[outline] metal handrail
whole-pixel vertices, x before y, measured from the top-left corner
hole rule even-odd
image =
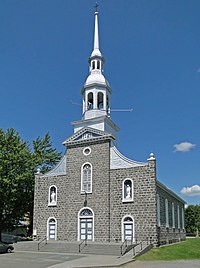
[[[128,246],[127,243],[128,240],[126,238],[121,245],[120,247],[121,251],[121,255],[123,255]]]
[[[47,237],[46,236],[39,242],[38,243],[38,252],[40,249],[40,244],[45,241],[45,246],[47,243]]]
[[[87,235],[86,238],[82,241],[81,242],[79,245],[79,254],[81,251],[81,246],[84,242],[85,243],[84,246],[84,247],[87,246]]]
[[[141,252],[143,249],[143,242],[146,242],[147,245],[151,244],[151,238],[146,237],[146,239],[144,239],[137,244],[138,246],[139,244],[141,249],[140,250]],[[135,248],[134,246],[133,251],[133,255],[135,256],[136,255]]]

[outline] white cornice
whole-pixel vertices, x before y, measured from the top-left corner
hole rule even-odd
[[[109,125],[117,132],[120,130],[119,128],[109,117],[105,116],[100,116],[102,117],[89,118],[91,119],[83,120],[75,121],[71,123],[73,126],[86,125],[88,124],[86,123],[96,123],[105,122]]]

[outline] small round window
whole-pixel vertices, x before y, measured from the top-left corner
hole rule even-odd
[[[84,155],[88,155],[92,152],[91,151],[90,147],[85,147],[87,148],[84,148],[83,153]]]

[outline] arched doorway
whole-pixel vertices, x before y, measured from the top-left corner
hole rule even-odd
[[[94,239],[94,224],[93,220],[94,216],[92,210],[89,208],[83,208],[79,213],[79,231],[78,229],[79,235],[79,240],[83,240],[87,239],[89,241],[93,241]]]
[[[56,238],[57,234],[57,222],[55,218],[49,218],[47,222],[47,239],[50,240],[56,240],[57,236]]]
[[[132,217],[133,216],[125,216],[122,220],[122,241],[125,241],[126,240],[131,243],[135,241],[134,226],[134,221]]]

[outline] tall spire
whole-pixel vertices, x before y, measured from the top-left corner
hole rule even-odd
[[[91,57],[98,56],[100,56],[101,58],[102,55],[99,49],[99,37],[98,22],[98,13],[97,9],[98,5],[96,3],[95,19],[94,35],[94,46],[93,51],[91,55]]]
[[[76,132],[82,128],[88,127],[111,133],[114,137],[119,129],[113,122],[110,117],[110,98],[112,91],[107,80],[104,75],[104,63],[105,61],[100,51],[99,46],[99,37],[98,14],[98,3],[95,7],[94,18],[94,45],[93,50],[90,56],[88,61],[89,65],[89,74],[87,78],[81,91],[83,104],[82,121],[73,122],[74,128],[74,132]]]

